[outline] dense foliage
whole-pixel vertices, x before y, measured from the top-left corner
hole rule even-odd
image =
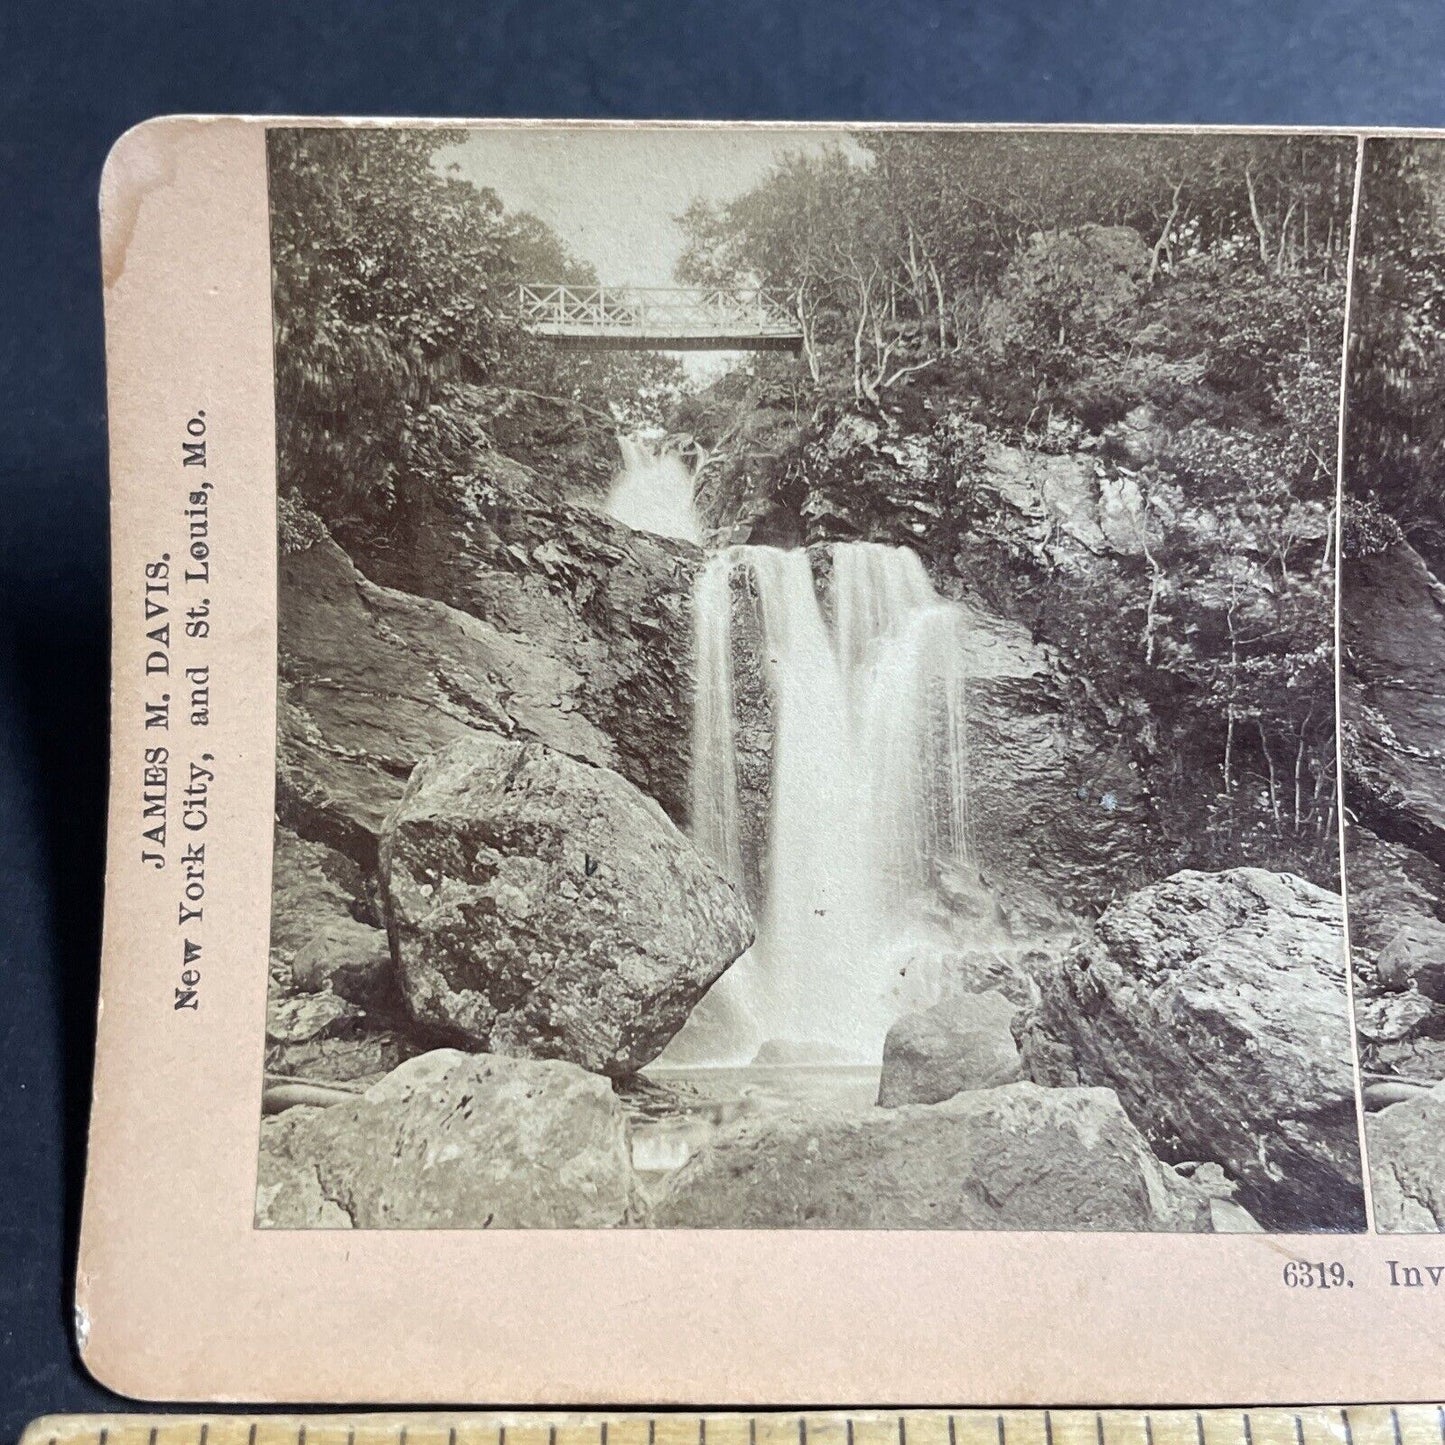
[[[1351,379],[1347,442],[1350,513],[1347,549],[1361,554],[1382,549],[1403,534],[1440,575],[1445,569],[1445,492],[1439,480],[1445,469],[1445,203],[1445,165],[1438,143],[1395,140],[1366,144],[1356,256],[1350,362]]]
[[[721,206],[694,205],[681,219],[690,240],[681,268],[687,280],[765,286],[792,306],[803,335],[803,366],[766,358],[714,397],[689,400],[677,417],[710,457],[741,435],[737,407],[766,407],[789,420],[773,434],[773,490],[800,513],[803,536],[869,535],[918,545],[941,577],[960,576],[993,607],[1024,620],[1076,679],[1082,704],[1120,730],[1183,867],[1255,862],[1296,869],[1337,887],[1333,690],[1334,502],[1343,311],[1354,173],[1352,144],[1323,138],[890,133],[782,163],[753,190]],[[1005,537],[985,458],[994,446],[1090,459],[1101,509],[1107,491],[1126,534],[1107,563],[1079,570],[1047,545],[1021,546]],[[884,438],[868,459],[839,446],[849,416],[869,418]],[[864,502],[850,484],[866,471],[876,498]],[[897,460],[893,481],[876,463],[879,446]]]
[[[507,213],[496,195],[439,166],[437,157],[459,134],[441,130],[324,128],[309,130],[275,129],[268,133],[279,468],[282,485],[335,528],[380,525],[408,488],[440,476],[468,473],[504,431],[509,451],[545,469],[556,449],[557,407],[550,407],[547,433],[519,422],[518,394],[567,402],[573,429],[595,421],[606,430],[595,451],[604,459],[613,429],[672,369],[658,358],[618,352],[594,356],[554,349],[530,337],[515,320],[515,284],[524,280],[590,281],[591,274],[535,216]]]
[[[761,284],[789,301],[803,328],[806,360],[814,380],[846,383],[857,401],[871,400],[938,358],[970,351],[1008,324],[1010,292],[1025,287],[1028,316],[1013,319],[1031,331],[1028,373],[1037,401],[1046,401],[1078,358],[1098,353],[1132,285],[1149,284],[1207,256],[1216,262],[1243,261],[1263,275],[1341,282],[1347,255],[1353,155],[1349,144],[1310,138],[1062,135],[887,133],[857,138],[865,164],[841,150],[787,160],[756,188],[721,207],[695,203],[682,219],[691,239],[679,271],[685,281]],[[1112,257],[1064,238],[1076,228],[1132,230],[1131,255]],[[1012,270],[1014,287],[998,284]]]

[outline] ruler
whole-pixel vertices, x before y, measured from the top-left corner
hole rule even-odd
[[[458,1413],[334,1415],[82,1415],[42,1417],[27,1428],[20,1445],[1445,1445],[1445,1407],[1433,1404],[1145,1411],[1114,1409],[905,1411],[656,1413]]]

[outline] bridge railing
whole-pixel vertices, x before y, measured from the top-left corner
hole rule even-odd
[[[617,286],[525,283],[518,286],[517,303],[520,320],[537,332],[550,335],[693,336],[731,335],[787,338],[798,334],[797,320],[776,296],[758,288]]]

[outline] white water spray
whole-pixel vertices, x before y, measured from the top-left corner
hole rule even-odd
[[[740,607],[752,605],[771,710],[771,787],[761,919],[757,944],[715,986],[699,1021],[710,1038],[727,1037],[728,1062],[744,1061],[765,1038],[823,1042],[845,1057],[876,1062],[886,1030],[897,1016],[898,945],[916,925],[927,891],[943,871],[962,868],[968,859],[968,773],[961,611],[936,595],[917,556],[909,550],[872,544],[840,544],[831,549],[833,629],[826,624],[808,552],[749,546],[716,553],[700,575],[695,592],[697,680],[693,741],[693,838],[741,888],[745,871],[738,780],[734,637]]]
[[[606,505],[607,514],[636,529],[695,543],[701,543],[701,528],[693,499],[693,478],[687,462],[675,451],[664,448],[655,451],[639,438],[622,437],[618,439],[624,465],[611,490]]]

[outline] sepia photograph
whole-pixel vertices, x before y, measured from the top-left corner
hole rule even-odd
[[[1445,220],[1445,145],[1438,139],[1370,138],[1365,141],[1353,285],[1347,406],[1341,610],[1342,630],[1341,723],[1350,930],[1369,1165],[1376,1228],[1383,1232],[1436,1232],[1445,1225],[1445,850],[1445,563]]]
[[[1445,533],[1434,469],[1445,432],[1435,373],[1445,315],[1445,156],[1438,141],[1367,143],[1342,525],[1337,500],[1357,141],[1345,135],[979,129],[348,125],[270,128],[267,139],[278,503],[278,687],[269,984],[255,1217],[258,1229],[906,1229],[1237,1233],[1364,1231],[1361,1078],[1381,1227],[1436,1229],[1445,1212],[1438,1140],[1445,1074],[1440,747]],[[1336,576],[1342,576],[1348,724],[1336,756]],[[1355,974],[1348,964],[1339,836],[1347,823]]]

